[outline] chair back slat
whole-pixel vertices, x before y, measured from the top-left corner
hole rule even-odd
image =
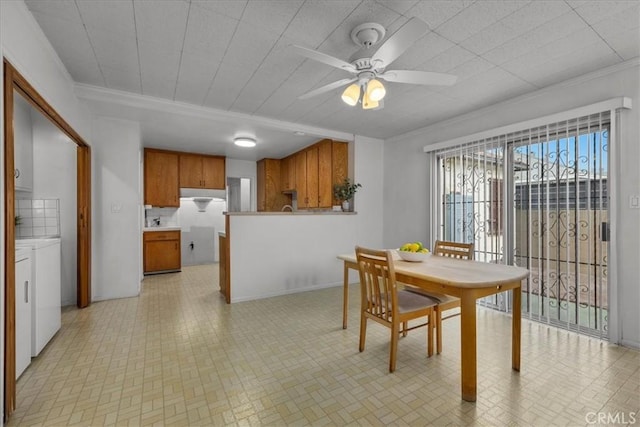
[[[463,243],[447,241],[436,240],[433,250],[434,255],[444,256],[449,257],[461,259],[465,259],[472,260],[474,257],[474,243]]]
[[[356,253],[360,274],[362,303],[368,313],[390,323],[393,315],[393,307],[395,307],[396,291],[395,273],[393,268],[392,257],[389,251],[379,251],[356,247]]]

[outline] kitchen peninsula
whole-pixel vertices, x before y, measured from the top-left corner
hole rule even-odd
[[[225,284],[221,283],[221,292],[228,288],[227,302],[239,302],[342,285],[343,280],[341,263],[336,259],[336,254],[352,252],[358,238],[358,214],[353,212],[313,211],[297,211],[295,212],[234,212],[226,213],[226,234],[223,239],[226,247],[221,249],[221,254],[225,252],[225,262],[220,262],[221,277],[229,283]]]

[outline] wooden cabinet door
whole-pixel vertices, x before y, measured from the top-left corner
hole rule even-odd
[[[332,161],[332,140],[325,140],[318,144],[318,208],[330,208],[333,204],[333,184]]]
[[[295,186],[293,182],[295,180],[290,180],[290,171],[292,168],[294,172],[296,168],[292,166],[291,156],[281,159],[281,190],[292,190]]]
[[[336,141],[332,141],[332,186],[343,183],[345,178],[348,177],[348,143]],[[339,200],[332,200],[334,205],[340,204]],[[333,198],[333,191],[331,197]]]
[[[314,146],[306,150],[306,163],[307,167],[306,169],[307,195],[308,201],[307,206],[310,208],[316,208],[319,206],[318,187],[319,170],[318,167],[318,153],[319,151],[318,146]]]
[[[281,161],[276,159],[263,159],[257,162],[257,193],[258,211],[280,211],[286,202],[285,196],[281,192],[280,187],[281,183],[280,168]]]
[[[281,179],[280,174],[280,161],[275,159],[266,159],[266,172],[265,176],[266,192],[266,211],[280,211],[284,205],[283,196],[280,189],[280,183]]]
[[[226,189],[226,184],[225,157],[202,156],[202,172],[203,188],[212,189]]]
[[[260,212],[266,211],[266,160],[264,159],[257,162],[257,181],[256,185],[257,201],[257,210]]]
[[[144,199],[146,204],[158,207],[179,207],[179,161],[178,154],[167,152],[151,150],[145,150],[144,179]]]
[[[202,158],[198,155],[184,154],[180,154],[180,178],[179,180],[181,188],[203,188]]]
[[[302,151],[295,154],[296,187],[295,188],[297,192],[297,198],[298,208],[309,208],[309,201],[307,191],[307,155],[306,151]]]
[[[143,250],[143,269],[145,273],[153,272],[177,270],[181,270],[181,264],[180,231],[169,231],[167,232],[145,232],[143,237],[144,241]]]

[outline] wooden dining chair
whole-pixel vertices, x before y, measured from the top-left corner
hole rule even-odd
[[[430,297],[398,289],[396,281],[392,255],[390,251],[376,250],[356,246],[356,254],[360,278],[361,296],[361,309],[359,351],[363,351],[365,346],[367,321],[370,319],[390,328],[391,334],[389,372],[394,372],[396,365],[396,358],[399,335],[426,325],[427,329],[427,353],[430,357],[433,353],[433,335],[432,326],[435,319],[435,309],[437,302]],[[425,323],[409,327],[408,321],[425,317]]]
[[[442,321],[460,314],[455,312],[445,317],[441,316],[444,311],[460,307],[460,299],[456,297],[448,295],[430,292],[410,285],[403,285],[407,291],[430,297],[438,302],[436,309],[434,326],[436,330],[436,351],[439,355],[442,350]],[[436,240],[432,251],[434,255],[455,258],[465,260],[473,260],[474,256],[474,243],[464,243]]]

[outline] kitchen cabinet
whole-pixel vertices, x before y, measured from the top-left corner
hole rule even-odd
[[[143,270],[145,274],[150,273],[154,273],[176,271],[180,271],[181,267],[181,232],[177,230],[175,231],[145,231],[143,234]]]
[[[282,194],[281,185],[281,161],[276,159],[261,159],[257,164],[257,197],[258,211],[280,211],[284,205],[288,203],[286,196]]]
[[[149,149],[145,149],[144,154],[144,203],[150,205],[157,207],[179,207],[179,157],[177,153],[168,151]]]
[[[27,254],[32,251],[29,250],[23,255],[16,254],[15,273],[15,355],[16,379],[21,375],[31,362],[31,350],[32,312],[30,295],[31,289],[31,285],[32,267],[30,255]]]
[[[324,208],[329,208],[334,204],[333,195],[333,185],[343,180],[346,175],[346,169],[342,169],[346,164],[347,144],[326,139],[296,154],[296,188],[298,196],[298,207],[303,209]],[[334,166],[334,152],[338,157]],[[340,170],[335,170],[338,165]]]
[[[219,235],[219,291],[224,297],[227,304],[230,304],[230,284],[229,271],[230,267],[229,250],[227,243],[227,235],[221,232]],[[228,226],[228,219],[227,224]]]
[[[287,191],[295,189],[296,181],[296,176],[295,155],[291,155],[281,160],[281,187],[282,191]]]
[[[19,191],[26,191],[31,192],[33,188],[33,127],[31,119],[31,107],[24,99],[24,98],[16,93],[14,97],[15,102],[14,117],[14,167],[15,189]]]
[[[332,153],[331,156],[331,172],[332,176],[331,193],[332,205],[339,205],[341,201],[333,198],[333,187],[337,184],[342,184],[348,176],[348,142],[332,141],[331,148]]]
[[[264,159],[257,163],[257,194],[259,211],[278,211],[286,204],[292,204],[291,194],[282,194],[283,191],[288,193],[295,190],[297,197],[297,208],[302,209],[327,209],[340,202],[333,199],[333,188],[335,184],[341,184],[348,175],[348,143],[324,139],[308,147],[280,160],[274,159]]]
[[[180,153],[180,188],[187,188],[218,189],[226,189],[226,183],[225,158],[218,156],[210,156],[186,153]]]
[[[309,207],[307,191],[307,155],[306,150],[295,153],[295,175],[296,173],[295,189],[297,193],[297,201],[299,209],[305,209]]]

